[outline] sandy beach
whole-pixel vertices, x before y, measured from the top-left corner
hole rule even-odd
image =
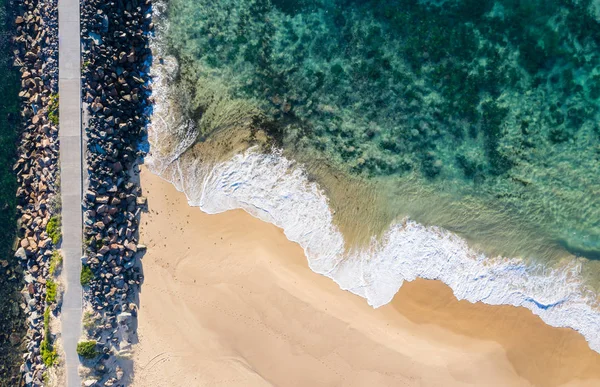
[[[141,185],[150,210],[142,217],[140,240],[149,247],[143,261],[145,280],[141,290],[138,327],[139,343],[135,346],[133,386],[485,386],[600,386],[600,355],[590,349],[581,335],[570,329],[549,327],[527,309],[508,306],[492,306],[456,300],[447,286],[437,281],[418,280],[404,285],[391,304],[378,309],[370,308],[364,299],[342,290],[331,280],[310,271],[301,247],[287,240],[281,230],[238,210],[210,216],[188,205],[185,196],[171,185],[143,169],[141,175]]]

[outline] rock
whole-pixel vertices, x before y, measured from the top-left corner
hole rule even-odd
[[[95,102],[91,104],[91,110],[95,113],[96,113],[103,109],[103,105],[102,104],[98,102]]]
[[[135,243],[131,242],[129,243],[127,243],[125,247],[129,250],[133,251],[134,253],[137,252],[137,245]]]
[[[84,381],[83,384],[86,387],[92,387],[97,385],[98,380],[96,379],[88,379]]]
[[[123,312],[118,315],[117,316],[117,321],[119,324],[128,323],[132,316],[131,313],[127,312]]]
[[[93,202],[96,200],[96,194],[93,192],[89,190],[87,190],[85,194],[85,197],[88,201]]]
[[[116,378],[118,381],[122,380],[123,376],[124,376],[124,372],[121,367],[117,366],[116,369]]]
[[[30,250],[34,251],[37,250],[38,246],[37,242],[33,238],[29,238],[28,241]]]
[[[11,345],[16,346],[21,343],[21,337],[16,333],[11,333],[11,335],[9,337],[9,341]]]
[[[6,260],[0,260],[0,266],[3,268],[7,267],[9,264],[10,263]]]
[[[34,61],[39,57],[33,52],[30,51],[25,54],[25,59],[29,61]]]
[[[48,247],[51,243],[52,242],[50,238],[47,238],[40,242],[39,246],[40,248],[44,248]]]
[[[108,204],[109,200],[110,200],[109,196],[98,196],[97,198],[96,196],[95,202],[99,204]]]

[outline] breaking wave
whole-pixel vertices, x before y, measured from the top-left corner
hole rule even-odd
[[[441,280],[451,288],[457,298],[494,305],[502,304],[526,307],[551,326],[571,328],[581,332],[593,350],[600,352],[600,316],[597,295],[585,286],[581,273],[581,264],[576,260],[550,268],[529,263],[519,258],[489,257],[469,247],[465,240],[441,228],[424,226],[409,219],[403,219],[392,225],[381,238],[373,239],[368,247],[347,251],[342,234],[333,222],[333,215],[323,190],[306,176],[301,166],[277,152],[266,154],[252,148],[235,155],[228,160],[212,163],[203,161],[190,150],[196,135],[192,127],[169,102],[167,83],[176,66],[173,59],[166,58],[164,66],[156,66],[154,89],[156,102],[153,123],[149,130],[150,153],[145,161],[151,171],[174,184],[176,188],[186,194],[190,205],[195,206],[208,213],[218,213],[233,209],[242,209],[260,219],[282,228],[287,238],[303,247],[311,269],[334,280],[342,288],[365,298],[371,306],[378,307],[390,302],[404,282],[419,278]]]

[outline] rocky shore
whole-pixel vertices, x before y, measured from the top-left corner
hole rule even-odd
[[[145,155],[139,145],[145,137],[151,106],[149,98],[151,93],[149,72],[152,59],[149,43],[152,26],[151,0],[112,1],[86,0],[82,2],[83,79],[83,101],[88,114],[85,132],[87,138],[86,155],[88,188],[84,193],[84,232],[86,253],[83,262],[82,282],[84,286],[85,302],[83,324],[90,343],[95,343],[95,351],[81,358],[89,371],[83,377],[84,385],[123,386],[131,379],[131,367],[127,360],[136,341],[138,290],[143,280],[140,259],[146,248],[138,241],[138,228],[140,213],[146,205],[137,178],[137,161]]]
[[[14,257],[20,261],[24,285],[20,307],[27,317],[26,337],[11,337],[15,344],[21,341],[25,350],[19,385],[32,386],[49,385],[51,377],[48,371],[58,360],[54,335],[50,326],[59,313],[60,305],[60,294],[57,278],[61,258],[56,248],[60,241],[60,213],[58,153],[58,59],[57,0],[24,0],[17,3],[18,15],[15,20],[15,34],[14,43],[15,65],[19,70],[21,82],[20,94],[22,126],[16,162],[13,167],[18,183],[16,198],[18,222],[17,229],[18,243]]]

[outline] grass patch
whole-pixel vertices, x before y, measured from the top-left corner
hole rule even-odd
[[[44,314],[44,338],[41,343],[40,348],[42,359],[44,363],[47,367],[50,367],[56,363],[58,356],[56,350],[53,346],[52,341],[50,330],[50,308],[46,307]]]
[[[82,286],[87,286],[94,277],[94,275],[92,271],[89,266],[85,265],[82,268],[80,278],[80,282]]]
[[[61,254],[58,250],[54,250],[52,254],[50,263],[49,268],[49,275],[53,277],[56,273],[57,269],[61,267],[63,259],[62,255]]]
[[[54,303],[56,302],[57,292],[57,284],[53,279],[49,278],[46,283],[46,303],[49,304]]]
[[[97,344],[95,340],[92,340],[88,341],[83,341],[78,343],[77,346],[77,352],[80,357],[87,359],[92,359],[96,357],[99,353],[96,350],[96,344]]]
[[[95,249],[97,247],[96,244],[96,240],[92,237],[85,239],[84,243],[85,245],[86,246],[91,249]]]
[[[93,313],[89,311],[85,311],[83,316],[83,320],[82,321],[84,329],[89,331],[93,329],[98,325],[98,321],[97,318],[95,318]]]
[[[61,232],[61,228],[60,219],[56,216],[52,216],[48,222],[46,227],[46,231],[51,239],[54,245],[58,244],[62,236]]]
[[[57,92],[56,94],[51,94],[48,106],[48,117],[49,121],[53,123],[54,125],[58,125],[59,121],[59,95]]]

